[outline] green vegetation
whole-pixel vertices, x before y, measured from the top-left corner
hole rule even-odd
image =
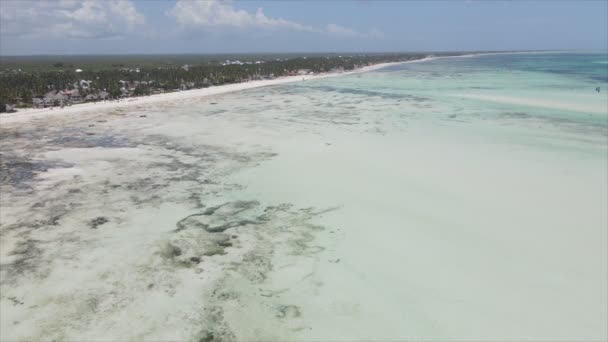
[[[326,72],[338,69],[349,70],[359,67],[378,63],[410,60],[422,58],[424,54],[393,54],[353,54],[265,55],[216,55],[94,56],[8,56],[0,57],[0,112],[8,104],[20,107],[32,106],[36,98],[40,99],[52,91],[67,91],[78,89],[79,97],[65,96],[65,100],[59,100],[60,104],[95,99],[101,91],[106,98],[147,95],[153,93],[204,87],[264,78],[269,78],[302,72]],[[54,105],[58,99],[51,99],[45,105]],[[91,81],[83,84],[82,80]]]

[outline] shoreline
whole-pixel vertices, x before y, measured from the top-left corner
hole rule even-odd
[[[390,62],[374,64],[349,71],[318,74],[312,75],[284,76],[269,80],[258,80],[247,82],[235,83],[195,89],[142,96],[109,101],[81,103],[62,108],[53,107],[47,108],[33,108],[21,109],[14,113],[0,114],[0,123],[14,123],[42,117],[49,115],[72,114],[78,112],[97,110],[105,110],[140,105],[180,100],[218,95],[245,90],[302,81],[344,76],[373,71],[396,65],[415,63],[447,58],[467,58],[500,54],[524,54],[531,53],[536,54],[565,52],[563,51],[544,51],[540,52],[499,52],[477,53],[449,56],[437,56],[429,55],[420,59],[396,62]]]
[[[0,114],[0,122],[5,123],[11,123],[54,115],[67,114],[97,110],[104,110],[162,102],[166,102],[218,95],[245,90],[263,87],[303,81],[350,75],[372,71],[391,66],[408,63],[428,61],[436,57],[426,57],[420,59],[398,62],[390,62],[371,65],[349,71],[318,74],[314,75],[283,76],[270,80],[258,80],[247,82],[235,83],[203,88],[149,95],[109,101],[82,103],[62,108],[57,107],[43,108],[31,108],[23,109],[13,113]]]
[[[507,341],[523,334],[541,339],[547,336],[567,340],[605,340],[606,296],[606,256],[606,150],[604,133],[559,120],[543,120],[554,111],[530,108],[529,113],[508,112],[497,102],[450,101],[449,95],[480,79],[507,85],[505,95],[526,84],[529,76],[497,78],[491,59],[475,58],[458,67],[467,55],[420,64],[399,66],[371,74],[316,82],[358,83],[359,89],[375,91],[374,97],[354,92],[323,92],[303,84],[297,90],[281,87],[202,98],[193,97],[192,91],[166,94],[189,97],[127,107],[118,110],[104,109],[15,116],[15,123],[2,126],[0,149],[8,177],[1,178],[0,282],[0,340],[170,340],[174,341],[337,340],[481,339],[491,334]],[[414,69],[440,69],[441,83],[429,82]],[[416,98],[391,97],[405,88],[408,95],[428,97],[430,106],[419,106]],[[542,95],[542,87],[531,87],[525,96]],[[467,322],[479,322],[480,331],[469,331]],[[556,78],[558,85],[571,85],[568,79]],[[441,71],[444,61],[455,68]],[[559,91],[548,99],[561,99]],[[587,122],[583,114],[574,122]]]

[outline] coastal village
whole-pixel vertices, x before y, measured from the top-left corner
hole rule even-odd
[[[36,70],[27,70],[7,67],[10,63],[3,63],[0,72],[0,112],[15,112],[22,108],[61,108],[79,103],[118,100],[133,97],[203,88],[225,84],[248,82],[258,80],[267,80],[285,76],[312,75],[322,73],[337,73],[379,63],[418,59],[425,56],[408,54],[383,55],[327,56],[284,58],[275,58],[243,60],[234,58],[212,63],[186,63],[179,65],[151,65],[141,62],[129,67],[117,62],[110,65],[78,65],[59,62],[41,66]]]
[[[95,90],[93,80],[83,80],[73,83],[72,89],[56,90],[51,90],[42,96],[32,98],[32,108],[64,107],[85,102],[90,102],[112,100],[134,96],[137,96],[136,91],[140,86],[147,86],[152,88],[151,93],[162,93],[166,91],[162,88],[155,88],[152,81],[132,81],[120,80],[120,96],[113,96],[104,89],[99,91]],[[272,79],[276,78],[274,74],[264,75],[257,74],[241,80],[239,82],[247,82],[255,80]],[[293,71],[289,71],[286,76],[311,75],[315,73],[309,69],[301,69]],[[196,88],[194,82],[182,82],[178,88],[172,91],[181,91]],[[238,61],[226,61],[227,65],[243,65],[243,63]],[[14,105],[8,105],[6,112],[16,112]],[[343,72],[344,68],[336,68],[330,72]],[[182,69],[188,72],[188,65],[184,65]],[[135,72],[141,72],[137,68]],[[203,83],[209,83],[207,79]]]

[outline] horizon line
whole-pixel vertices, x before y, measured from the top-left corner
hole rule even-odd
[[[409,51],[350,51],[328,52],[330,51],[320,52],[303,51],[293,52],[184,52],[172,53],[168,52],[158,53],[127,53],[121,54],[109,53],[87,54],[10,54],[4,55],[0,53],[0,58],[9,57],[47,57],[84,56],[170,56],[193,55],[204,55],[208,56],[221,55],[277,55],[283,54],[287,55],[294,54],[307,54],[316,55],[339,54],[366,54],[370,55],[377,54],[402,54],[445,53],[489,53],[512,52],[603,52],[608,53],[608,49],[604,50],[600,49],[527,49],[523,50],[431,50]]]

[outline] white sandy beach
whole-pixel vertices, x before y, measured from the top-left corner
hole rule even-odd
[[[55,115],[103,110],[164,102],[178,101],[193,98],[217,95],[262,87],[277,85],[300,81],[320,79],[331,77],[342,76],[371,71],[376,70],[390,66],[404,63],[421,62],[430,59],[425,57],[424,59],[402,62],[383,63],[362,67],[351,71],[310,75],[288,76],[279,77],[271,80],[258,80],[247,82],[222,85],[205,88],[151,95],[139,97],[135,97],[118,100],[77,104],[63,108],[55,107],[38,109],[34,108],[28,109],[19,109],[17,113],[0,114],[0,123],[6,123],[32,119],[48,115]]]
[[[411,61],[383,63],[362,67],[352,71],[329,73],[310,75],[288,76],[279,77],[271,80],[257,80],[248,82],[229,84],[204,88],[150,95],[139,97],[126,98],[117,100],[98,102],[82,103],[62,108],[57,107],[47,108],[37,108],[19,109],[17,113],[0,114],[0,123],[6,123],[35,118],[47,115],[52,115],[85,112],[86,111],[101,110],[119,108],[163,102],[180,101],[185,99],[211,96],[251,89],[288,83],[301,81],[321,79],[331,77],[344,76],[376,70],[391,66],[407,63],[417,63],[431,60],[449,58],[468,58],[477,56],[494,55],[539,54],[554,53],[560,51],[540,51],[538,52],[512,52],[478,53],[455,56],[433,56]]]

